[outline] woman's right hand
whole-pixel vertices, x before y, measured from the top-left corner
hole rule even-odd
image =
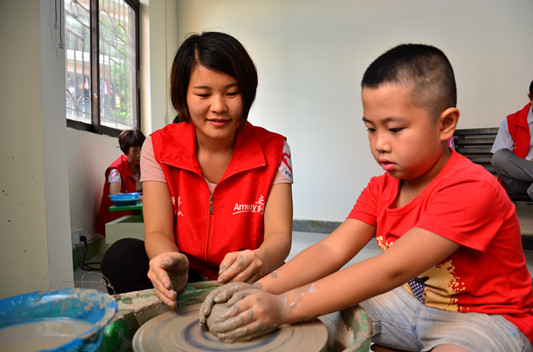
[[[155,289],[156,296],[171,309],[175,309],[177,305],[176,301],[177,295],[183,291],[188,281],[188,272],[189,266],[187,257],[183,254],[178,252],[164,252],[151,259],[149,265],[148,277],[151,281]]]

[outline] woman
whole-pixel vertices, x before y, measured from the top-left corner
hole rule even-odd
[[[114,194],[123,193],[142,192],[142,185],[140,181],[140,158],[141,148],[145,140],[145,137],[141,130],[137,129],[125,130],[120,133],[119,138],[119,145],[123,154],[112,163],[105,171],[105,180],[100,207],[96,228],[97,233],[105,236],[105,224],[108,222],[126,215],[132,215],[131,211],[110,212],[109,209],[112,203],[108,196]]]
[[[257,83],[257,74],[254,64],[244,48],[236,39],[224,33],[209,32],[199,35],[191,35],[180,47],[174,59],[171,75],[171,100],[178,113],[179,123],[169,125],[151,135],[144,144],[141,160],[144,197],[145,243],[131,239],[120,241],[122,260],[108,261],[107,253],[102,264],[103,271],[117,291],[155,287],[157,296],[170,307],[176,307],[175,299],[187,282],[216,279],[222,283],[233,281],[253,282],[278,267],[289,254],[292,234],[292,174],[289,148],[284,137],[252,125],[247,120],[249,110],[255,98]],[[125,256],[145,256],[138,272],[148,272],[149,281],[138,275],[133,277],[104,270],[123,260]]]

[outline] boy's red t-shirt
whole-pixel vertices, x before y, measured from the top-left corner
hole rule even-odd
[[[519,225],[514,206],[501,186],[493,175],[453,150],[452,155],[443,169],[415,199],[403,207],[396,208],[395,204],[398,191],[399,180],[387,174],[372,178],[358,199],[348,218],[357,219],[376,227],[376,240],[382,250],[389,248],[396,240],[413,227],[424,229],[458,243],[462,246],[447,258],[420,276],[429,278],[425,283],[425,306],[451,311],[501,314],[518,327],[533,343],[533,298],[532,283],[523,251]],[[411,293],[407,283],[404,288]]]

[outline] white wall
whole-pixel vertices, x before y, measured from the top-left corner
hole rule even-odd
[[[173,120],[175,114],[169,102],[169,77],[174,53],[172,49],[177,41],[177,15],[176,0],[141,0],[141,73],[142,91],[141,95],[142,125],[143,131],[149,134],[155,130],[159,129]]]
[[[20,1],[0,0],[0,45],[2,49],[2,64],[0,68],[0,114],[2,125],[0,132],[0,187],[0,283],[0,298],[37,290],[55,289],[73,285],[72,249],[78,242],[77,231],[91,239],[95,238],[94,227],[102,190],[105,168],[121,154],[116,138],[66,128],[65,113],[65,65],[64,50],[59,47],[59,31],[55,24],[55,0],[34,0]],[[167,52],[167,40],[176,41],[177,31],[176,22],[160,21],[159,16],[176,17],[176,0],[143,0],[143,10],[148,12],[143,29],[143,42],[152,41],[151,45],[144,45],[143,62],[152,59],[153,67],[143,67],[141,74],[149,83],[141,81],[144,91],[151,90],[154,94],[143,102],[143,124],[148,126],[144,133],[151,133],[149,119],[153,128],[160,128],[173,118],[173,112],[169,114],[167,79],[169,65],[166,61],[174,52]],[[157,17],[150,21],[150,9]]]
[[[294,194],[294,218],[299,219],[342,221],[348,213],[370,176],[383,173],[370,156],[363,124],[359,85],[364,70],[377,56],[397,44],[411,42],[431,44],[443,49],[455,69],[459,97],[458,106],[463,114],[458,127],[497,127],[506,114],[517,110],[527,103],[527,89],[533,77],[533,47],[531,40],[533,0],[517,0],[509,2],[497,0],[444,1],[402,0],[353,1],[349,0],[281,0],[259,1],[237,0],[179,0],[178,15],[179,37],[183,40],[188,33],[210,30],[224,31],[237,37],[249,51],[259,71],[259,87],[256,103],[251,112],[250,121],[286,135],[292,150],[295,177]]]
[[[141,30],[140,34],[141,48],[141,125],[143,132],[147,135],[153,131],[162,127],[173,120],[175,114],[169,103],[168,84],[168,79],[174,53],[172,48],[177,39],[177,24],[175,20],[177,16],[176,0],[141,0]],[[100,203],[104,181],[104,171],[122,152],[119,147],[117,138],[67,128],[68,142],[68,160],[72,243],[74,247],[79,241],[78,236],[79,232],[87,237],[89,241],[98,237],[95,233],[95,223]]]
[[[104,183],[104,172],[108,166],[122,154],[118,144],[118,138],[67,128],[68,156],[67,160],[69,173],[70,215],[72,242],[74,247],[79,241],[79,234],[86,235],[89,241],[94,238],[95,225]]]
[[[369,154],[364,129],[360,121],[362,109],[359,97],[359,81],[368,64],[385,50],[401,42],[424,42],[438,46],[447,53],[456,71],[462,115],[460,127],[497,126],[507,113],[515,111],[526,103],[526,89],[533,76],[530,15],[533,11],[532,0],[516,0],[512,2],[472,0],[468,1],[379,0],[375,1],[278,0],[260,1],[238,0],[142,0],[142,10],[149,15],[142,22],[143,63],[141,83],[143,88],[142,121],[146,134],[173,120],[174,114],[168,103],[168,76],[173,55],[186,34],[194,31],[219,30],[233,34],[246,46],[257,65],[260,77],[257,101],[251,112],[250,121],[286,135],[292,147],[296,182],[294,188],[294,214],[296,219],[342,221],[370,176],[381,173]],[[54,21],[54,0],[0,1],[0,45],[2,52],[0,71],[0,122],[0,187],[0,298],[39,289],[56,288],[64,282],[72,282],[71,248],[73,244],[71,231],[80,230],[91,239],[106,166],[120,154],[116,139],[66,128],[64,109],[64,59]]]
[[[2,64],[0,68],[0,110],[2,125],[0,132],[1,195],[0,206],[0,269],[0,298],[24,292],[61,287],[65,283],[72,285],[73,279],[69,218],[67,164],[66,165],[64,53],[59,47],[59,32],[54,26],[55,21],[53,1],[2,1],[0,3],[0,46],[2,50]]]

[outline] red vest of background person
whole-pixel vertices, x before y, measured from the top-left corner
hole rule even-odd
[[[96,226],[96,232],[104,236],[105,236],[105,224],[116,219],[126,215],[132,215],[133,211],[120,211],[110,212],[109,207],[113,204],[109,197],[109,186],[108,177],[111,169],[117,169],[119,172],[122,180],[120,193],[129,193],[136,192],[136,182],[130,171],[127,156],[123,154],[118,158],[106,169],[104,186]]]
[[[191,269],[209,280],[215,280],[218,275],[219,265],[227,253],[247,249],[257,249],[264,241],[264,209],[274,177],[280,165],[285,137],[252,125],[247,122],[237,135],[232,159],[224,174],[211,195],[197,160],[195,128],[192,123],[171,124],[151,135],[156,160],[160,163],[168,183],[173,205],[176,228],[176,243],[181,252],[187,255]]]
[[[528,103],[524,108],[512,114],[507,116],[508,128],[510,134],[512,138],[514,143],[513,148],[513,153],[519,157],[525,159],[529,151],[530,144],[531,138],[529,129],[529,125],[527,121],[527,117],[529,110],[531,107],[531,103]]]

